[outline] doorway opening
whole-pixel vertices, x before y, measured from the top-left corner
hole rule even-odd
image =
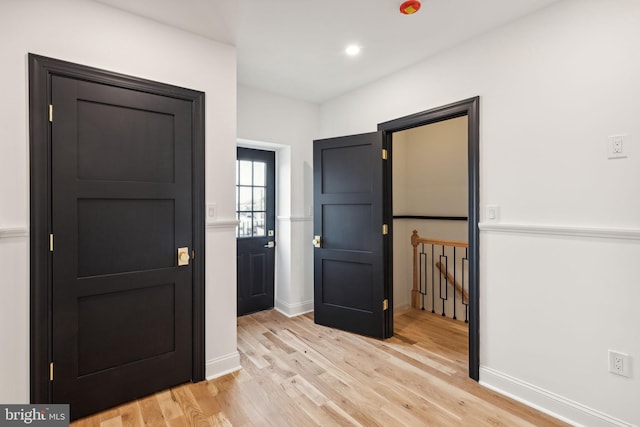
[[[275,248],[270,249],[275,259],[274,278],[274,295],[273,308],[287,315],[292,315],[289,300],[291,292],[291,260],[294,255],[292,251],[293,245],[292,239],[291,196],[291,146],[276,143],[244,139],[237,139],[237,149],[249,149],[270,152],[275,155],[275,235],[270,240],[274,241]]]
[[[387,264],[387,278],[390,299],[407,298],[393,305],[397,307],[408,307],[412,302],[443,315],[448,311],[456,312],[456,302],[448,302],[439,295],[437,299],[432,295],[438,286],[445,293],[450,292],[455,296],[456,282],[460,281],[459,290],[461,319],[468,322],[469,377],[479,380],[479,273],[478,269],[479,243],[478,221],[479,217],[479,97],[462,101],[380,124],[377,129],[384,132],[384,146],[388,152],[385,175],[385,218],[390,225]],[[402,269],[394,274],[394,257],[394,253],[406,251],[407,246],[400,241],[409,239],[407,228],[415,227],[426,230],[421,237],[460,242],[466,240],[467,247],[458,267],[442,262],[444,253],[423,253],[418,257],[439,266],[431,283],[418,284],[419,292],[414,291],[413,277],[407,279],[406,266],[396,263],[395,267]],[[460,156],[459,150],[466,150],[466,168],[457,168],[447,171],[448,179],[443,183],[444,172],[432,178],[426,186],[419,173],[407,172],[406,165],[394,163],[394,145],[396,156],[406,159],[411,155],[412,162],[420,164],[413,152],[406,154],[412,139],[421,132],[447,131],[437,138],[442,143],[457,134],[456,140],[463,139],[457,152],[447,143],[448,150],[433,155],[441,156]],[[415,179],[413,183],[395,183],[394,179],[399,177]],[[393,165],[404,168],[404,174],[398,175],[393,172]],[[412,284],[411,298],[406,295],[407,281]],[[455,280],[456,270],[466,277],[461,280]],[[426,187],[430,194],[423,194]],[[428,291],[433,292],[425,300]]]

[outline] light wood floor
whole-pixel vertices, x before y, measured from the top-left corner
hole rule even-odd
[[[565,424],[482,387],[467,377],[467,328],[463,323],[413,309],[395,316],[395,337],[381,341],[315,325],[311,314],[289,319],[275,311],[262,312],[238,318],[238,344],[243,370],[214,380],[183,385],[75,422],[72,426],[186,426],[190,425],[237,426],[424,426],[560,426]]]

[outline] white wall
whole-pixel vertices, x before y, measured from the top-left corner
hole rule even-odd
[[[259,147],[276,150],[276,158],[278,173],[276,248],[276,308],[288,316],[292,316],[313,310],[313,249],[311,243],[313,230],[311,217],[313,200],[312,175],[313,154],[312,149],[312,142],[318,135],[319,109],[317,105],[289,99],[260,90],[244,86],[238,86],[238,136],[240,145]]]
[[[29,402],[29,251],[28,246],[29,198],[28,91],[27,53],[33,53],[202,91],[206,92],[206,201],[217,204],[219,220],[206,230],[206,344],[207,376],[213,376],[238,367],[239,360],[236,348],[236,297],[234,197],[233,189],[235,161],[236,127],[236,48],[221,44],[124,13],[93,2],[76,0],[1,0],[0,5],[0,54],[2,58],[0,85],[3,101],[0,105],[0,256],[0,381],[0,403]]]
[[[321,136],[328,137],[373,131],[378,123],[478,95],[480,100],[480,205],[497,204],[501,210],[499,223],[481,223],[480,288],[481,382],[578,423],[589,425],[640,425],[640,331],[638,272],[635,266],[640,255],[640,149],[635,148],[628,159],[607,160],[604,147],[608,135],[629,134],[637,147],[640,136],[640,78],[640,57],[637,53],[640,36],[640,3],[634,0],[565,0],[521,20],[442,53],[404,71],[321,105]],[[631,354],[634,372],[629,379],[607,373],[607,349],[613,349]]]
[[[464,116],[393,133],[392,137],[393,185],[393,215],[451,216],[468,216],[468,168],[467,164],[468,148],[468,117]]]

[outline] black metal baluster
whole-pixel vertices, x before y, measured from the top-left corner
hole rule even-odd
[[[468,248],[466,248],[465,251],[465,255],[463,259],[462,280],[462,287],[463,293],[462,298],[463,304],[465,307],[465,323],[468,323],[468,316],[469,312],[468,301],[468,283],[467,286],[467,297],[466,301],[464,297],[465,285],[465,265],[468,270]]]
[[[426,255],[424,251],[424,243],[421,246],[420,258],[419,271],[419,283],[420,289],[422,310],[425,310],[425,295],[427,295],[426,271],[427,260],[426,259]],[[423,288],[423,267],[425,270],[424,278],[425,276],[424,284]]]
[[[431,283],[432,291],[432,313],[435,313],[435,287],[434,289],[435,282],[434,278],[435,270],[434,262],[435,256],[434,246],[435,245],[431,244],[431,265],[432,279]]]
[[[440,297],[442,304],[442,316],[446,316],[446,310],[445,303],[448,299],[448,290],[446,273],[444,280],[445,283],[444,288],[444,292],[445,298],[442,297],[443,293],[442,287],[443,271],[443,265],[444,267],[444,272],[448,271],[448,258],[445,254],[444,249],[444,245],[442,245],[442,249],[441,254],[439,258],[440,264],[439,285]],[[442,262],[444,258],[444,263]]]
[[[457,321],[456,312],[456,285],[455,287],[456,281],[456,248],[457,247],[453,246],[453,265],[454,269],[453,278],[453,319]],[[447,273],[448,275],[448,269],[447,271],[446,269]]]

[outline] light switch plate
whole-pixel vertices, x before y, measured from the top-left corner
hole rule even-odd
[[[498,222],[499,220],[499,206],[497,205],[487,205],[486,208],[486,221],[489,222]]]
[[[210,203],[206,205],[206,218],[207,222],[211,222],[215,221],[217,214],[217,205],[214,203]]]

